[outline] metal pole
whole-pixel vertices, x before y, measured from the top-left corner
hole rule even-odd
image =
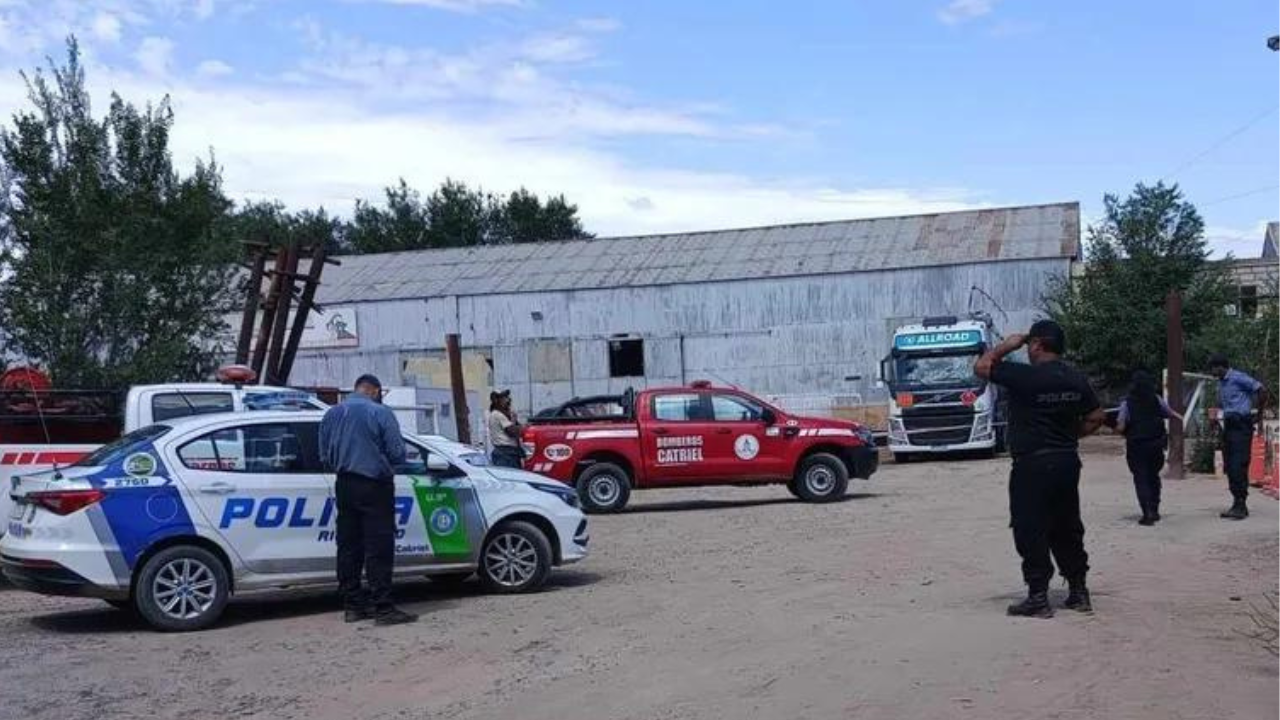
[[[240,333],[238,341],[235,360],[236,364],[245,365],[248,361],[253,331],[257,318],[257,314],[262,292],[261,286],[266,264],[267,249],[265,245],[251,244],[252,258]]]
[[[455,333],[446,334],[446,350],[450,368],[451,384],[458,440],[462,444],[471,444],[471,436],[465,386],[460,353],[460,336]]]
[[[1170,291],[1166,299],[1168,384],[1167,389],[1169,405],[1176,412],[1183,413],[1183,382],[1184,342],[1182,324],[1182,297],[1177,289]],[[1166,477],[1172,479],[1182,479],[1184,475],[1184,425],[1176,418],[1170,418],[1169,449]]]

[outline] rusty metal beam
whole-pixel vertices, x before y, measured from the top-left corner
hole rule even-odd
[[[261,286],[267,259],[267,248],[253,243],[251,251],[253,253],[250,269],[250,274],[246,291],[241,327],[236,349],[235,362],[241,365],[248,363],[253,332],[257,319],[258,308],[261,300]]]
[[[446,334],[446,350],[449,364],[452,393],[457,431],[458,441],[464,444],[471,444],[471,435],[468,409],[460,353],[460,338],[458,334]]]
[[[277,384],[287,384],[297,354],[308,317],[314,306],[314,300],[326,259],[326,250],[323,242],[316,242],[313,247],[310,266],[304,280],[304,285],[289,333],[288,340],[284,348],[277,373]]]
[[[286,260],[284,251],[276,249],[274,268],[271,274],[271,283],[262,310],[263,319],[259,326],[257,336],[257,343],[253,350],[251,367],[257,374],[260,384],[265,375],[264,366],[272,332],[272,328],[276,315],[275,310],[280,298],[284,281],[283,272]]]
[[[1182,324],[1182,297],[1177,289],[1170,291],[1166,298],[1167,342],[1167,357],[1168,377],[1166,390],[1169,404],[1174,411],[1180,414],[1184,411],[1183,400],[1184,344]],[[1165,477],[1172,479],[1182,479],[1184,475],[1184,461],[1185,451],[1183,423],[1176,418],[1170,418],[1169,446],[1168,461]]]
[[[292,299],[295,291],[294,285],[300,251],[298,241],[292,240],[284,252],[285,261],[280,280],[281,291],[278,297],[279,301],[275,309],[275,318],[271,329],[272,333],[266,361],[266,383],[276,385],[282,384],[279,378],[279,363],[288,326],[289,312],[292,306]]]

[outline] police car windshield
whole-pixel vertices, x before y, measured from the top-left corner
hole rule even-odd
[[[162,436],[170,430],[170,426],[159,424],[155,424],[138,429],[123,436],[117,440],[101,447],[78,461],[73,465],[84,467],[98,467],[108,465],[122,458],[127,454],[133,451],[137,446],[154,440]]]
[[[896,362],[896,380],[899,385],[918,387],[941,386],[975,386],[982,383],[973,373],[973,366],[979,355],[976,350],[962,354],[907,356],[899,357]]]
[[[490,465],[488,456],[484,452],[470,451],[458,454],[458,459],[470,465],[478,467],[484,467]]]

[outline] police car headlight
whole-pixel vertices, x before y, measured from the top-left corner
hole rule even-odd
[[[580,502],[576,490],[567,486],[559,485],[539,484],[535,483],[530,486],[540,491],[557,496],[568,505],[574,508],[580,507]]]

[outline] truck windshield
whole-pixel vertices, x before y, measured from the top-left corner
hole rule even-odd
[[[973,366],[979,356],[975,349],[973,352],[955,355],[915,355],[901,356],[896,359],[895,372],[896,385],[921,387],[936,386],[975,386],[982,383],[973,373]]]
[[[80,459],[75,465],[85,467],[97,467],[109,465],[135,449],[138,446],[162,436],[170,430],[168,425],[156,424],[141,428],[127,434]]]

